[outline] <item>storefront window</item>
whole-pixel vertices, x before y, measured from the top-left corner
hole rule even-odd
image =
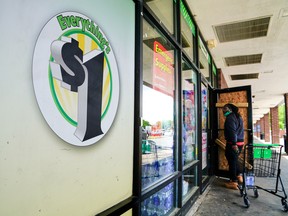
[[[197,184],[197,167],[195,167],[185,172],[184,173],[182,177],[182,190],[183,202],[181,203],[186,203],[189,198],[195,193],[192,192],[195,192]]]
[[[195,26],[190,16],[186,7],[182,1],[183,0],[180,1],[181,19],[181,38],[182,46],[184,50],[187,54],[189,58],[193,61],[194,61],[194,55],[193,51],[195,34]]]
[[[199,52],[200,70],[201,72],[208,82],[211,82],[210,71],[209,64],[210,66],[210,56],[201,38],[199,36]]]
[[[175,192],[175,186],[174,188],[175,183],[172,182],[156,193],[144,200],[141,204],[141,214],[142,216],[146,216],[169,215],[175,208],[174,202]]]
[[[175,74],[174,63],[174,47],[152,26],[148,22],[144,20],[143,25],[143,78],[142,123],[142,189],[143,189],[171,174],[175,171],[174,144],[174,135],[175,131],[174,122],[174,99],[175,95],[174,78]]]
[[[196,82],[197,84],[196,74],[188,64],[184,61],[182,61],[182,96],[183,112],[182,114],[183,118],[182,135],[182,139],[183,159],[184,165],[191,163],[192,161],[196,159],[196,88]]]
[[[173,34],[174,33],[173,22],[173,2],[176,2],[172,0],[144,0],[144,1],[149,7],[157,17],[164,25],[169,31],[169,32]]]

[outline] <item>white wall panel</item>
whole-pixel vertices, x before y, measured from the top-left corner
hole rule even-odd
[[[0,51],[1,64],[0,95],[1,104],[0,109],[1,128],[0,137],[0,215],[12,216],[33,215],[74,216],[94,215],[132,195],[133,155],[134,59],[134,4],[132,0],[91,0],[79,1],[61,0],[41,1],[35,0],[23,1],[11,0],[1,3],[0,12],[0,24],[1,28]],[[39,34],[46,23],[57,14],[66,11],[73,11],[78,12],[94,20],[109,39],[115,55],[119,71],[120,87],[118,110],[113,124],[105,137],[94,145],[83,147],[79,147],[68,144],[56,135],[50,128],[43,117],[37,103],[32,82],[32,62],[34,48]]]

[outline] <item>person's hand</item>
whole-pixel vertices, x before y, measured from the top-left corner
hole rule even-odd
[[[239,154],[239,149],[237,145],[232,145],[232,150],[237,154]]]

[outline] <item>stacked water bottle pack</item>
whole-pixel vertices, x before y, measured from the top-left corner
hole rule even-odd
[[[160,160],[155,160],[153,161],[142,165],[142,188],[145,188],[156,181],[173,172],[174,172],[174,164],[173,159],[172,157],[168,157]]]
[[[174,188],[173,187],[173,183],[171,183],[163,188],[163,189],[153,195],[142,202],[141,207],[141,215],[144,216],[158,216],[167,214],[173,207],[173,192]]]

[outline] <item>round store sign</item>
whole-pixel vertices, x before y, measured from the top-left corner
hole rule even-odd
[[[34,52],[33,61],[33,79],[34,89],[38,104],[45,119],[54,132],[65,141],[76,146],[85,146],[93,144],[100,140],[108,131],[112,124],[116,114],[119,98],[119,79],[118,70],[115,57],[110,43],[104,33],[94,21],[84,15],[74,12],[63,12],[53,17],[43,28],[37,40]]]

